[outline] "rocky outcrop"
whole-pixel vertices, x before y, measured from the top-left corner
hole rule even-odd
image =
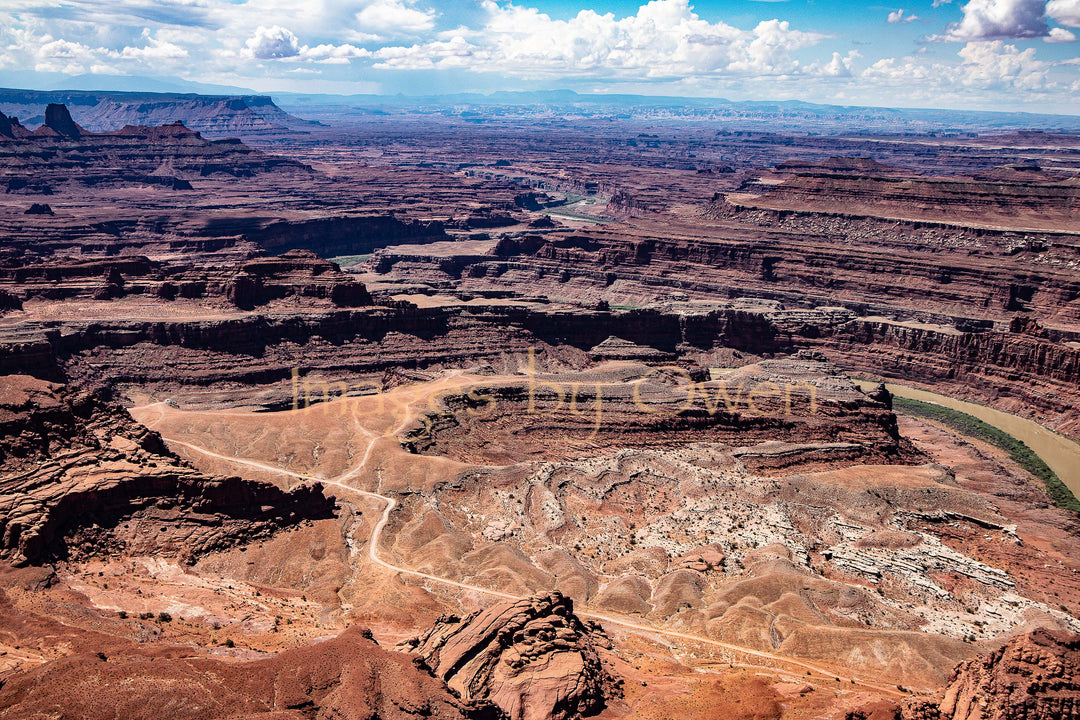
[[[61,104],[50,103],[46,106],[44,127],[50,130],[57,135],[68,138],[75,139],[79,138],[85,131],[74,122],[66,106]]]
[[[267,534],[302,521],[333,516],[333,503],[323,496],[321,487],[304,485],[286,493],[273,485],[230,477],[206,476],[178,460],[155,433],[135,423],[123,409],[92,393],[81,392],[25,376],[0,376],[0,558],[14,565],[39,564],[55,559],[121,552],[160,553],[188,558]]]
[[[353,307],[370,305],[374,302],[363,285],[341,271],[337,265],[321,258],[307,250],[290,250],[277,257],[258,258],[244,263],[239,272],[230,282],[226,290],[227,297],[240,308],[249,309],[268,303],[272,300],[291,296],[329,299],[337,306]]]
[[[908,701],[903,711],[903,720],[1075,720],[1080,717],[1080,635],[1042,629],[1010,639],[1002,648],[989,654],[970,659],[958,665],[942,697],[931,699],[920,698]]]
[[[463,618],[444,615],[426,634],[400,645],[398,649],[418,653],[438,677],[442,679],[465,700],[489,700],[501,708],[511,720],[564,720],[597,713],[604,708],[606,701],[620,694],[620,683],[606,667],[601,655],[610,644],[598,626],[585,624],[573,613],[573,601],[556,592],[519,601],[501,603]]]
[[[488,703],[456,699],[443,684],[410,662],[407,656],[379,648],[368,631],[356,626],[331,639],[306,647],[291,649],[265,659],[231,662],[193,654],[191,648],[146,648],[127,646],[103,652],[82,652],[49,662],[0,685],[0,720],[31,717],[75,717],[98,720],[122,717],[131,720],[234,718],[277,720],[406,720],[422,717],[437,720],[497,720],[501,713]]]

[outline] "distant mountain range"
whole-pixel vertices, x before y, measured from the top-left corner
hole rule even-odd
[[[707,123],[721,129],[826,134],[849,133],[898,134],[1007,132],[1021,130],[1080,133],[1080,116],[966,110],[906,109],[815,104],[799,101],[732,101],[720,98],[692,98],[626,95],[586,95],[567,90],[523,92],[463,93],[433,96],[341,95],[278,93],[270,95],[98,90],[38,90],[0,89],[0,111],[32,128],[42,124],[47,103],[65,103],[77,123],[94,132],[117,130],[126,125],[159,125],[178,121],[210,137],[234,136],[249,137],[313,131],[324,125],[347,126],[365,123],[376,117],[439,115],[472,123],[497,122],[572,122],[576,118],[625,121],[657,126],[670,121]],[[134,86],[169,87],[150,78]]]
[[[47,91],[12,89],[0,89],[0,112],[17,117],[25,125],[32,128],[44,122],[44,109],[48,103],[59,103],[67,106],[75,122],[93,132],[117,130],[127,125],[160,125],[180,120],[189,128],[211,136],[244,136],[267,135],[309,130],[318,127],[318,123],[298,118],[281,110],[268,95],[202,95],[191,93],[168,93],[60,90]]]
[[[277,103],[290,111],[327,120],[343,114],[345,107],[361,115],[403,112],[493,116],[511,114],[526,116],[569,115],[645,120],[675,119],[689,121],[717,121],[745,128],[763,129],[778,121],[784,130],[800,129],[809,132],[968,132],[1031,129],[1070,132],[1080,132],[1080,116],[970,110],[913,109],[816,104],[802,101],[732,101],[721,98],[698,98],[612,94],[580,94],[570,90],[549,91],[495,92],[490,94],[464,93],[433,96],[327,95],[287,93],[272,93]]]

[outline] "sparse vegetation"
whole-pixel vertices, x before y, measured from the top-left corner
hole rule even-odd
[[[961,433],[993,445],[1007,452],[1012,460],[1044,483],[1048,495],[1058,507],[1080,513],[1080,502],[1054,472],[1026,444],[1003,431],[971,415],[939,405],[901,397],[893,397],[894,409],[911,415],[937,421]]]
[[[347,255],[330,258],[331,262],[337,263],[340,267],[345,268],[359,264],[371,258],[373,256],[372,252],[367,254]]]

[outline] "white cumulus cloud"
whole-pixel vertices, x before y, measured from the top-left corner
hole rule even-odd
[[[961,63],[957,65],[935,62],[923,62],[912,59],[883,58],[870,65],[862,74],[863,79],[882,84],[900,87],[916,87],[943,92],[970,90],[1026,91],[1039,92],[1051,89],[1047,77],[1051,64],[1038,59],[1033,48],[1023,50],[999,40],[989,41],[973,41],[966,44],[957,53]]]
[[[1031,48],[1021,51],[1014,45],[996,41],[988,41],[970,42],[957,53],[963,59],[960,68],[960,79],[963,84],[983,88],[1014,88],[1026,90],[1037,90],[1045,87],[1048,64],[1037,59],[1035,49]]]
[[[187,49],[175,43],[161,37],[161,33],[154,34],[148,29],[143,29],[142,38],[146,43],[141,46],[125,46],[117,53],[108,53],[111,57],[151,63],[167,63],[185,59],[189,56]]]
[[[418,33],[431,30],[435,23],[435,12],[425,9],[418,9],[400,0],[376,0],[357,12],[355,17],[359,25],[358,31],[365,32],[370,30],[376,33]]]
[[[1063,25],[1071,27],[1080,27],[1080,0],[1050,0],[1046,5],[1046,15]]]
[[[964,16],[961,21],[950,26],[945,35],[946,39],[956,41],[972,41],[1011,38],[1029,38],[1045,36],[1047,32],[1045,17],[1046,7],[1043,0],[971,0],[961,8]]]
[[[54,39],[47,36],[41,39],[47,40],[37,48],[34,69],[40,72],[56,72],[68,74],[80,74],[86,72],[87,66],[94,60],[94,50],[88,46],[78,42],[74,42],[63,39]]]
[[[891,24],[906,23],[915,21],[920,18],[916,15],[905,15],[905,10],[899,8],[898,10],[890,12],[887,17],[887,22]]]
[[[278,59],[294,57],[300,54],[300,45],[297,37],[288,29],[278,25],[269,27],[259,26],[251,37],[245,43],[247,49],[251,56],[257,59]]]
[[[584,10],[568,20],[557,20],[534,8],[485,0],[482,6],[487,15],[484,27],[475,33],[459,33],[431,42],[405,47],[387,47],[375,52],[380,67],[404,68],[467,67],[479,71],[496,71],[528,76],[551,75],[666,78],[693,75],[731,74],[782,74],[800,71],[800,64],[790,56],[793,51],[817,44],[825,36],[793,29],[788,22],[776,19],[759,22],[752,30],[743,30],[721,22],[708,22],[695,13],[687,0],[652,0],[630,16],[618,18],[613,14]]]
[[[1044,41],[1051,43],[1062,43],[1073,42],[1077,39],[1075,34],[1072,32],[1063,28],[1055,27],[1050,30]]]

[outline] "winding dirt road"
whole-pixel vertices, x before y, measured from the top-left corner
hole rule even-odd
[[[373,436],[363,457],[361,465],[334,479],[322,479],[289,470],[256,460],[224,455],[178,439],[163,436],[167,442],[219,460],[284,475],[292,478],[333,487],[363,498],[381,501],[383,510],[367,541],[369,559],[375,564],[391,572],[422,579],[438,584],[512,601],[524,599],[523,597],[466,583],[451,580],[392,564],[379,556],[378,551],[382,534],[397,504],[397,500],[384,495],[354,488],[340,481],[359,474],[370,457],[371,448],[378,440],[390,437],[403,429],[411,419],[407,417],[396,429],[383,435]],[[657,636],[703,644],[801,671],[813,673],[824,679],[838,678],[855,686],[894,696],[904,696],[895,687],[864,681],[854,677],[840,675],[835,671],[791,658],[695,635],[653,627],[610,615],[578,611],[579,616],[648,636]],[[775,665],[751,665],[747,667],[779,670]]]

